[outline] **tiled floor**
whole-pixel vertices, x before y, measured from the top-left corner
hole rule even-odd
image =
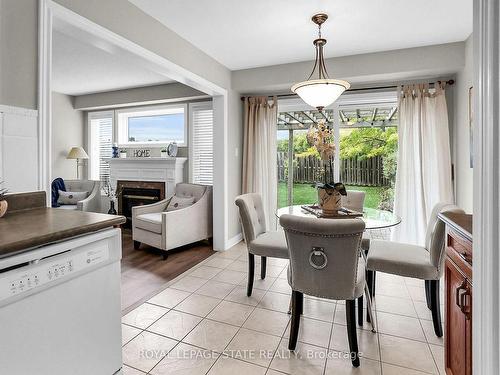
[[[247,254],[243,243],[226,252],[215,254],[176,279],[165,290],[123,317],[123,374],[187,375],[250,374],[284,375],[382,374],[387,375],[443,374],[443,341],[434,335],[430,312],[426,307],[423,282],[384,274],[377,274],[376,311],[379,332],[372,333],[368,324],[358,328],[358,340],[362,358],[360,367],[355,370],[346,354],[348,347],[345,320],[345,307],[343,301],[338,302],[306,297],[296,353],[288,352],[289,319],[288,310],[290,291],[286,278],[286,261],[268,258],[268,275],[264,281],[256,278],[252,297],[246,297]]]

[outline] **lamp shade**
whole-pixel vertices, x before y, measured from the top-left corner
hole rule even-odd
[[[72,147],[67,156],[67,159],[89,159],[89,157],[88,155],[82,147]]]
[[[308,104],[316,108],[324,108],[336,101],[344,91],[350,88],[350,84],[347,82],[342,80],[328,79],[317,79],[313,80],[309,80],[298,83],[292,86],[291,90],[304,100]]]

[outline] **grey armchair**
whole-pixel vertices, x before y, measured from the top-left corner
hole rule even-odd
[[[255,262],[255,255],[261,256],[261,279],[264,279],[266,275],[266,261],[267,257],[272,257],[285,259],[289,259],[287,245],[284,233],[276,231],[266,231],[266,220],[261,197],[258,193],[250,193],[236,197],[235,202],[239,209],[239,213],[243,231],[243,235],[247,246],[249,259],[249,268],[247,290],[247,296],[251,296],[253,287]]]
[[[359,367],[359,360],[356,327],[355,300],[366,293],[369,311],[371,314],[371,302],[365,280],[365,264],[364,257],[360,255],[360,244],[365,225],[364,221],[359,219],[344,219],[340,220],[299,217],[292,215],[282,215],[279,221],[285,232],[289,250],[290,260],[288,271],[288,281],[292,289],[292,316],[290,330],[289,350],[294,350],[296,346],[303,303],[303,294],[324,298],[338,300],[346,300],[346,316],[348,337],[353,367]]]
[[[212,238],[212,187],[198,184],[178,183],[175,188],[175,196],[183,198],[194,197],[194,203],[188,207],[172,211],[165,211],[171,199],[167,199],[148,205],[132,207],[132,233],[135,249],[139,249],[141,242],[157,248],[163,250],[163,259],[167,259],[169,250],[188,244],[207,239]]]
[[[443,335],[441,320],[439,291],[440,279],[443,275],[444,270],[445,232],[445,225],[438,217],[439,212],[447,212],[464,213],[464,211],[454,205],[439,203],[433,209],[426,231],[425,247],[392,241],[372,240],[367,259],[367,268],[373,271],[382,272],[425,280],[425,285],[427,304],[432,313],[433,322],[435,334],[439,337]]]
[[[66,191],[75,192],[87,192],[88,196],[84,200],[78,201],[76,205],[62,205],[57,209],[63,209],[76,210],[88,212],[100,212],[101,206],[100,185],[100,181],[88,180],[64,180]]]

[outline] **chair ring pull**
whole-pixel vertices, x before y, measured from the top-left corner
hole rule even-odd
[[[313,248],[310,254],[309,261],[310,265],[314,268],[318,270],[324,269],[326,266],[328,262],[326,254],[324,253],[324,249],[320,247],[313,247]],[[320,258],[322,258],[322,263],[320,263]]]

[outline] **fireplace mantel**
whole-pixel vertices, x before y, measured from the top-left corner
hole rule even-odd
[[[184,171],[187,158],[178,157],[172,158],[166,158],[153,157],[149,158],[110,158],[106,159],[110,166],[110,183],[115,187],[118,180],[135,181],[153,181],[165,183],[165,197],[168,198],[174,194],[175,186],[178,182],[183,182],[185,175]]]

